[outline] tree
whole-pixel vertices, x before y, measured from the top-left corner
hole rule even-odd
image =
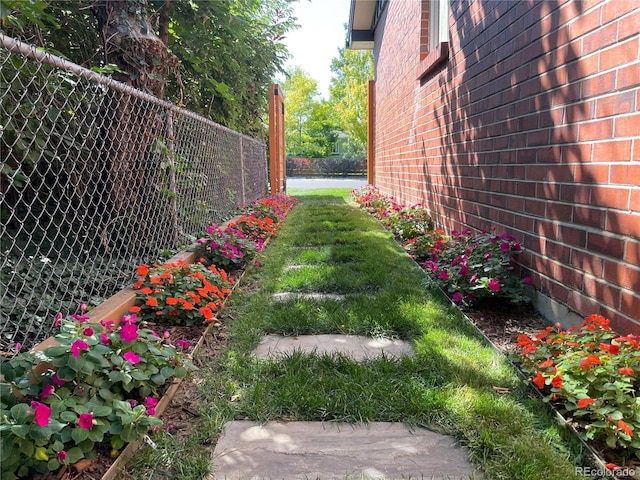
[[[327,116],[327,107],[317,100],[318,94],[317,81],[313,79],[300,67],[295,67],[288,75],[282,87],[285,101],[285,140],[287,155],[317,158],[328,155],[331,150],[330,139],[327,138],[327,132],[330,128]]]
[[[349,136],[349,147],[355,156],[366,156],[367,135],[368,80],[373,78],[374,69],[372,52],[361,50],[348,50],[341,47],[338,58],[332,59],[331,70],[333,74],[330,87],[330,99],[338,128]]]

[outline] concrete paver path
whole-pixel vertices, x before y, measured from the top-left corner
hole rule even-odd
[[[219,440],[214,453],[215,475],[216,480],[281,479],[419,479],[447,480],[477,478],[464,450],[456,446],[453,438],[420,428],[409,431],[407,427],[399,423],[373,422],[368,424],[355,424],[316,422],[269,422],[263,425],[250,421],[235,421],[227,424],[223,437]]]
[[[358,361],[382,355],[389,357],[395,357],[412,354],[412,348],[410,344],[404,341],[351,335],[327,334],[323,335],[305,335],[293,336],[265,335],[253,354],[261,358],[272,358],[292,353],[297,350],[302,350],[308,352],[315,352],[319,354],[330,353],[342,353]]]

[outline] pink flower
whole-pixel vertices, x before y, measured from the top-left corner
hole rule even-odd
[[[469,280],[469,284],[470,282],[471,284],[475,283],[478,277],[478,275],[477,274],[473,274],[470,278]]]
[[[121,319],[121,323],[126,324],[133,324],[137,322],[137,317],[135,313],[131,313],[133,314],[124,315]]]
[[[159,400],[153,397],[146,397],[144,400],[144,403],[147,408],[154,407],[159,403]]]
[[[54,319],[53,326],[53,328],[57,328],[61,325],[62,317],[62,313],[58,312]]]
[[[124,342],[129,343],[136,340],[138,337],[138,330],[137,326],[131,323],[125,323],[122,327],[120,331],[120,337]]]
[[[442,270],[439,274],[439,279],[444,280],[445,280],[449,279],[449,275],[447,271],[448,270]]]
[[[511,247],[510,247],[509,243],[504,242],[500,244],[500,249],[502,252],[506,252],[510,251]]]
[[[79,309],[83,312],[84,312],[88,310],[88,305],[84,303],[79,305]]]
[[[40,397],[41,399],[45,399],[55,392],[55,388],[52,384],[48,384],[46,385],[45,385],[41,393]]]
[[[51,414],[51,409],[46,405],[40,403],[36,401],[32,401],[30,405],[33,410],[34,408],[34,420],[36,424],[42,427],[48,426],[50,414]]]
[[[492,254],[490,251],[485,253],[484,258],[487,260],[491,258],[492,258]]]
[[[52,381],[55,385],[60,386],[64,386],[66,383],[67,382],[63,380],[58,377],[57,373],[54,373],[53,378],[52,376]]]
[[[452,299],[455,303],[459,303],[463,298],[463,296],[461,292],[455,292],[452,297]]]
[[[105,345],[111,345],[112,343],[111,339],[109,338],[107,334],[103,333],[101,335],[101,342]]]
[[[94,333],[94,332],[93,328],[89,327],[88,327],[84,329],[83,332],[84,335],[89,337],[93,335]]]
[[[523,281],[525,285],[530,285],[532,284],[532,280],[531,277],[527,277],[529,276],[525,277]]]
[[[58,451],[57,458],[59,462],[63,462],[65,461],[67,457],[67,452],[64,450]]]
[[[73,314],[69,316],[74,319],[80,323],[83,323],[90,319],[89,318],[89,317],[85,315]]]
[[[466,262],[461,264],[459,273],[461,277],[465,277],[469,272],[468,264]]]
[[[188,349],[191,343],[185,340],[178,340],[175,342],[177,347],[184,349]]]
[[[493,291],[497,293],[500,289],[500,283],[495,279],[490,279],[488,284],[488,288]]]
[[[113,330],[115,325],[113,321],[109,320],[101,320],[100,323],[107,331],[111,331]]]
[[[129,351],[125,353],[124,352],[123,358],[128,362],[132,364],[136,364],[140,362],[140,357],[136,354],[133,352]]]
[[[88,344],[82,340],[77,340],[72,344],[71,349],[72,356],[77,357],[80,355],[80,350],[88,350]]]
[[[22,344],[20,342],[16,342],[15,345],[15,349],[16,351],[20,351],[21,347],[22,349]]]
[[[84,429],[91,429],[93,425],[93,414],[91,413],[84,413],[79,416],[78,422],[78,426]]]

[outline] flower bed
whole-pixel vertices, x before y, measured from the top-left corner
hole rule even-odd
[[[59,475],[68,475],[71,466],[80,464],[99,455],[116,457],[126,444],[134,445],[152,428],[156,428],[163,423],[156,417],[168,402],[161,396],[177,389],[177,382],[195,368],[188,360],[189,342],[172,336],[168,329],[175,330],[177,325],[213,324],[215,314],[231,291],[234,282],[225,267],[195,262],[199,253],[197,244],[194,251],[179,254],[164,265],[141,265],[138,269],[138,281],[130,288],[118,293],[90,312],[84,306],[79,313],[64,318],[60,313],[54,321],[60,332],[29,352],[19,353],[1,366],[2,380],[0,387],[1,475],[3,479],[24,478],[60,470]],[[268,236],[273,235],[286,213],[298,200],[282,195],[255,202],[257,215],[249,213],[251,206],[243,208],[242,224],[251,225],[255,248],[261,248]]]
[[[611,330],[608,320],[598,314],[587,317],[579,329],[561,330],[559,326],[547,326],[534,333],[520,334],[514,344],[501,349],[505,353],[514,352],[515,364],[541,393],[545,402],[550,403],[584,442],[598,454],[602,469],[591,469],[615,478],[640,478],[640,399],[637,394],[640,383],[640,337],[619,335]],[[447,234],[441,230],[429,230],[410,239],[389,230],[429,276],[428,284],[439,287],[468,314],[473,312],[471,321],[483,335],[487,315],[471,307],[483,307],[482,300],[494,300],[493,310],[500,299],[522,304],[530,301],[525,293],[531,279],[516,276],[512,258],[523,251],[520,242],[506,233],[484,232],[474,236],[469,230]],[[389,218],[402,211],[411,211],[411,207],[400,206],[370,186],[352,192],[355,201],[389,229]],[[420,226],[426,224],[422,216]]]

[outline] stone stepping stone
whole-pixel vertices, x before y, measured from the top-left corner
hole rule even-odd
[[[314,293],[285,292],[280,292],[273,295],[274,299],[277,301],[300,300],[326,300],[341,301],[345,299],[345,295],[336,294]]]
[[[408,342],[381,338],[373,338],[364,336],[332,334],[314,335],[284,336],[271,334],[263,337],[257,348],[253,351],[254,355],[260,358],[276,358],[300,350],[304,352],[322,354],[342,353],[358,361],[379,356],[396,357],[413,354],[412,346]]]
[[[406,479],[410,478],[441,480],[477,479],[481,478],[468,459],[466,452],[457,445],[453,437],[439,434],[423,428],[409,429],[401,423],[374,422],[367,424],[356,424],[321,422],[269,422],[263,425],[250,421],[234,421],[227,424],[213,454],[214,473],[216,480],[279,479]]]

